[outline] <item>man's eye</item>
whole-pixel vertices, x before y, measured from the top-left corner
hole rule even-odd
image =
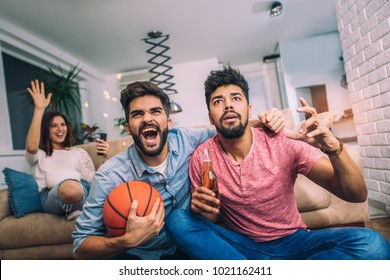
[[[222,100],[215,100],[214,103],[216,105],[222,103]]]

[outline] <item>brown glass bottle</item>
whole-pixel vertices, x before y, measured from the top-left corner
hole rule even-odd
[[[213,169],[212,162],[210,158],[209,153],[207,149],[204,149],[202,154],[203,166],[203,173],[202,182],[203,186],[211,190],[215,193],[215,197],[219,199],[219,193],[218,182],[217,177]],[[213,204],[209,204],[210,206],[215,207],[219,209],[222,206],[219,204],[217,205]]]

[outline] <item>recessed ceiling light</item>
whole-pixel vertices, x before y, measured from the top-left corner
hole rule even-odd
[[[281,15],[283,8],[283,7],[282,3],[278,2],[274,2],[271,7],[270,14],[271,17],[275,17]]]

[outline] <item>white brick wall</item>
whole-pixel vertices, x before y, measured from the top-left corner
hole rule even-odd
[[[390,4],[389,0],[339,0],[337,9],[338,23],[350,96],[358,138],[358,142],[361,147],[361,152],[365,178],[369,193],[369,199],[385,204],[389,215],[390,205]]]

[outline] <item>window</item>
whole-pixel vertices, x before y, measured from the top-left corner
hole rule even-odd
[[[31,81],[40,77],[48,77],[49,79],[54,76],[48,71],[12,56],[6,53],[2,52],[3,63],[8,107],[13,149],[16,150],[24,150],[27,133],[32,119],[34,108],[33,102],[26,88],[30,86]],[[77,143],[81,141],[83,132],[80,127],[81,119],[81,112],[77,112],[76,108],[71,108],[72,112],[69,113],[68,117],[74,129],[74,135]]]

